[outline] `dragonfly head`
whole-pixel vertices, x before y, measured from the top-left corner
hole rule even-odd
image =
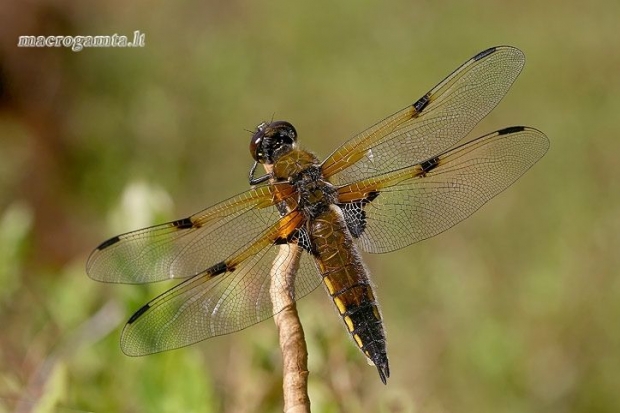
[[[251,139],[250,146],[250,151],[255,161],[264,164],[273,164],[279,157],[295,148],[297,143],[297,133],[293,125],[285,121],[274,121],[269,123],[265,122],[261,123],[257,128]]]

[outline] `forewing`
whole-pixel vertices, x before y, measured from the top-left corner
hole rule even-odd
[[[245,245],[251,243],[267,228],[281,218],[275,205],[276,191],[274,186],[263,186],[251,190],[229,199],[187,218],[123,234],[106,241],[91,253],[87,263],[87,272],[90,277],[99,281],[121,283],[146,283],[175,278],[185,278],[199,274],[208,268],[232,255]],[[285,194],[289,188],[286,184],[278,185],[278,196]]]
[[[299,299],[315,289],[321,282],[321,278],[310,255],[302,248],[295,244],[278,245],[268,241],[271,236],[264,234],[255,245],[220,266],[222,272],[218,274],[217,270],[204,273],[185,281],[148,303],[129,320],[122,334],[121,347],[126,354],[134,356],[144,355],[182,347],[213,337],[237,331],[264,320],[281,311],[289,300]],[[288,271],[287,265],[298,266],[296,274],[286,282],[274,275],[274,271]],[[288,292],[287,297],[272,298],[273,289]]]
[[[387,118],[345,143],[327,158],[322,165],[324,175],[333,183],[339,185],[370,177],[416,164],[448,149],[470,132],[476,124],[490,112],[504,96],[522,69],[525,59],[521,51],[513,47],[501,46],[485,50],[467,61],[415,103]]]
[[[549,146],[547,137],[536,129],[524,127],[510,127],[481,137],[413,166],[356,182],[339,188],[341,206],[353,220],[349,227],[356,229],[360,247],[367,252],[380,253],[392,251],[438,234],[467,218],[489,200],[512,184],[545,154]]]

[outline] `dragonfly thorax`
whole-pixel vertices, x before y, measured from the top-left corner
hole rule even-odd
[[[319,165],[314,164],[293,175],[290,182],[295,186],[298,194],[298,207],[305,215],[309,219],[314,219],[329,209],[329,205],[337,203],[337,190],[333,185],[324,179]]]

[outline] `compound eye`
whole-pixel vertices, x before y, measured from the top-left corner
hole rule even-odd
[[[264,155],[261,148],[264,135],[262,130],[258,130],[251,138],[250,147],[250,151],[252,156],[255,161],[259,162]]]

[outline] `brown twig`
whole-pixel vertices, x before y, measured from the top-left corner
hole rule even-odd
[[[307,361],[308,356],[303,329],[298,315],[294,298],[294,283],[302,250],[299,246],[292,244],[284,244],[279,247],[279,251],[273,264],[271,274],[270,296],[276,314],[274,319],[279,332],[279,340],[282,354],[283,366],[283,387],[284,413],[293,413],[310,412],[310,402],[307,389],[307,380],[308,376]],[[269,165],[265,165],[266,172],[270,172]]]
[[[291,293],[294,279],[298,266],[301,250],[299,246],[286,244],[280,246],[280,250],[274,262],[271,274],[272,280],[270,292],[275,311],[281,310],[275,315],[274,319],[279,331],[279,340],[282,354],[283,366],[283,385],[284,413],[310,412],[310,403],[307,391],[307,380],[308,376],[307,363],[307,349],[303,329],[297,312],[296,305]]]

